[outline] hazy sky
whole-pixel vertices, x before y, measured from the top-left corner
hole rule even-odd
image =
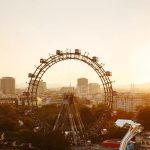
[[[73,49],[78,48],[82,50],[82,52],[89,52],[91,56],[95,55],[99,57],[100,61],[105,64],[105,70],[109,70],[113,72],[112,80],[115,80],[116,84],[128,84],[132,82],[139,83],[146,82],[150,82],[150,0],[0,0],[0,77],[5,76],[11,76],[15,77],[17,83],[24,83],[28,80],[27,76],[28,72],[33,72],[35,68],[34,65],[39,65],[39,59],[43,57],[47,58],[49,53],[55,54],[55,49],[60,49],[64,50],[67,48]],[[98,78],[94,71],[85,64],[77,61],[74,62],[70,61],[66,61],[53,66],[44,77],[44,80],[52,84],[69,84],[71,81],[74,85],[77,77],[88,77],[91,82],[96,82]]]

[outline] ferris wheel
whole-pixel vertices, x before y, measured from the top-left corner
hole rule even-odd
[[[72,134],[73,143],[77,146],[83,140],[85,144],[86,143],[86,139],[93,136],[93,133],[98,133],[101,128],[102,130],[105,126],[105,121],[109,118],[110,114],[110,110],[114,109],[113,108],[113,97],[116,96],[116,91],[113,91],[112,84],[112,80],[111,82],[110,77],[113,74],[109,71],[105,71],[103,67],[103,63],[99,63],[98,57],[94,56],[89,58],[88,53],[85,53],[83,55],[79,49],[75,49],[73,53],[71,50],[67,51],[56,50],[56,54],[51,55],[46,59],[41,58],[39,66],[37,66],[34,72],[35,73],[29,73],[28,76],[30,78],[27,92],[24,92],[24,96],[26,97],[24,103],[31,107],[38,106],[37,100],[38,94],[38,87],[42,78],[47,71],[49,69],[56,64],[62,61],[69,60],[75,60],[80,61],[86,64],[93,69],[98,76],[102,84],[104,93],[104,101],[103,103],[108,106],[107,107],[108,110],[106,110],[101,114],[99,118],[95,124],[94,123],[91,129],[85,130],[79,111],[74,100],[74,96],[72,94],[64,95],[59,113],[54,126],[53,131],[60,129],[64,132],[65,132],[65,128],[66,118],[69,118],[70,126],[70,130]],[[42,122],[37,118],[39,117],[36,117],[39,122]],[[49,130],[49,126],[47,129]]]
[[[79,49],[75,49],[74,52],[71,52],[71,49],[69,52],[67,51],[56,50],[56,54],[52,55],[51,55],[46,59],[41,58],[39,66],[37,66],[34,72],[35,73],[29,73],[28,76],[30,79],[27,92],[25,92],[27,99],[26,103],[30,106],[37,106],[37,97],[38,87],[41,80],[43,76],[47,71],[49,69],[56,64],[62,61],[69,60],[77,60],[83,62],[89,66],[95,71],[99,78],[103,86],[104,94],[104,104],[105,104],[110,108],[112,108],[113,104],[113,96],[114,96],[116,92],[114,91],[113,90],[112,85],[112,81],[110,80],[110,76],[113,74],[109,71],[105,71],[103,67],[103,64],[98,62],[98,57],[95,56],[91,57],[88,56],[87,53],[82,54],[80,50]]]

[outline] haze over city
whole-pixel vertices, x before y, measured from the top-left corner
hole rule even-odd
[[[130,84],[131,82],[138,83],[143,83],[150,82],[149,76],[150,74],[150,63],[149,59],[150,51],[150,8],[149,10],[150,0],[134,0],[130,1],[118,0],[113,1],[109,0],[103,1],[96,0],[92,1],[79,0],[73,1],[66,0],[60,1],[44,0],[46,1],[34,0],[31,1],[27,0],[25,1],[13,0],[0,1],[0,53],[1,65],[0,63],[1,72],[0,77],[5,76],[11,76],[15,77],[17,83],[24,83],[28,81],[27,74],[34,71],[35,69],[34,65],[39,65],[39,58],[48,58],[48,53],[55,54],[56,49],[64,50],[67,48],[74,50],[76,48],[82,49],[82,53],[89,52],[89,56],[95,56],[99,57],[99,62],[105,63],[104,70],[109,70],[113,72],[112,80],[115,80],[115,85]],[[87,65],[80,62],[61,62],[50,69],[43,79],[52,84],[62,84],[69,85],[70,83],[75,84],[77,77],[85,77],[94,82],[99,82],[97,76],[92,69],[90,69]]]

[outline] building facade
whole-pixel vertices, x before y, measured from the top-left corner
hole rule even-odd
[[[114,100],[114,109],[121,109],[125,111],[130,112],[136,113],[140,107],[143,107],[150,106],[150,103],[148,103],[142,98],[141,94],[137,93],[129,93],[131,92],[119,93],[118,91],[117,95]]]
[[[88,79],[84,78],[80,78],[78,79],[77,80],[77,92],[78,96],[82,97],[86,97],[88,93]]]
[[[39,95],[42,94],[44,94],[45,91],[46,93],[47,87],[46,81],[45,83],[42,79],[39,83],[38,87],[38,91],[37,91]]]
[[[1,89],[3,93],[3,94],[8,95],[15,95],[15,79],[12,77],[4,77],[2,78],[1,79]]]
[[[100,85],[97,83],[90,83],[89,86],[89,94],[94,95],[100,93]]]

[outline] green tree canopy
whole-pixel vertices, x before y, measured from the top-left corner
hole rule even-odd
[[[141,124],[144,128],[146,130],[150,130],[150,107],[145,107],[140,110],[139,111],[137,115],[137,122],[141,123]]]

